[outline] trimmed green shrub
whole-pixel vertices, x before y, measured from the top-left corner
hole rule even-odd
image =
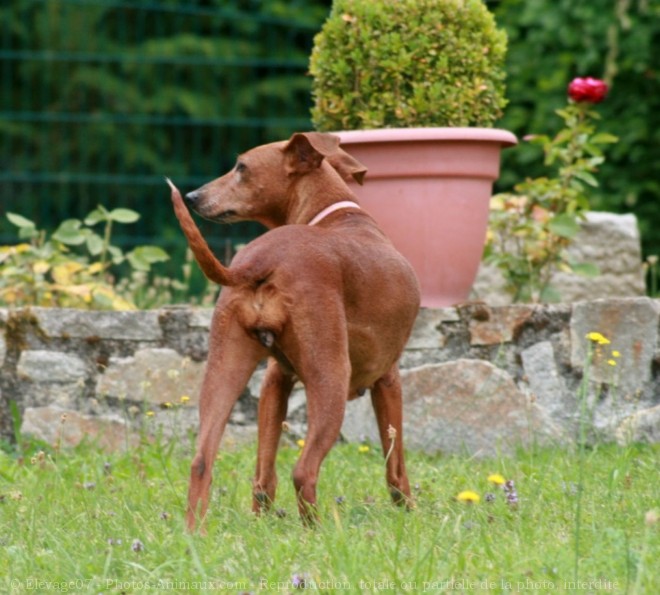
[[[506,33],[497,29],[493,16],[481,0],[335,0],[329,17],[315,38],[310,63],[313,96],[312,121],[317,129],[323,131],[364,128],[434,126],[492,126],[501,115],[506,102],[504,95],[504,64],[507,42]]]

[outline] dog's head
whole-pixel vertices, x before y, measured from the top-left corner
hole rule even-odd
[[[286,221],[294,185],[305,176],[325,170],[324,174],[334,176],[336,182],[342,184],[341,180],[353,179],[361,184],[367,169],[339,147],[340,139],[336,135],[314,132],[294,133],[288,141],[267,144],[254,148],[239,156],[233,169],[223,176],[186,195],[186,201],[195,211],[205,218],[220,222],[232,222],[244,220],[255,220],[269,227],[281,225]]]

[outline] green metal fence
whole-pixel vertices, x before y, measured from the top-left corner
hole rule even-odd
[[[66,217],[82,217],[98,205],[133,208],[142,215],[140,222],[130,227],[130,234],[113,238],[120,244],[156,243],[175,253],[183,251],[182,241],[171,212],[164,176],[169,176],[184,190],[195,188],[230,168],[238,153],[260,143],[288,137],[294,130],[309,129],[309,83],[306,72],[312,39],[327,10],[328,2],[265,0],[172,0],[150,1],[91,0],[9,0],[0,9],[0,243],[16,238],[3,213],[15,211],[37,222],[40,227],[51,228]],[[234,242],[245,241],[259,232],[253,224],[205,228],[208,238],[231,237]]]

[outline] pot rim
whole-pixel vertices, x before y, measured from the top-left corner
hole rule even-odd
[[[472,127],[424,127],[416,128],[387,128],[330,132],[340,137],[342,144],[368,143],[379,142],[455,141],[492,142],[498,143],[504,147],[509,147],[518,144],[518,138],[511,132],[503,129]]]

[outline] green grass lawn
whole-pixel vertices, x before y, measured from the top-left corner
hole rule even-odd
[[[323,465],[319,489],[321,525],[313,529],[303,527],[298,517],[290,474],[299,452],[298,446],[284,446],[279,455],[280,489],[273,513],[256,518],[250,511],[254,448],[222,453],[216,468],[207,537],[186,534],[182,524],[192,445],[147,443],[126,453],[107,454],[90,445],[60,452],[30,444],[21,455],[0,450],[0,592],[199,592],[212,589],[222,592],[295,592],[301,589],[363,593],[440,592],[505,592],[660,593],[660,524],[653,516],[659,504],[660,448],[647,446],[629,447],[601,446],[584,452],[582,492],[579,483],[581,458],[574,450],[534,449],[494,460],[473,460],[466,456],[435,457],[409,452],[408,465],[417,505],[412,513],[392,507],[384,484],[382,458],[377,449],[338,444]],[[516,499],[487,479],[494,472],[515,483]],[[470,504],[455,498],[466,489],[477,493],[480,501]],[[580,528],[575,521],[580,500]]]

